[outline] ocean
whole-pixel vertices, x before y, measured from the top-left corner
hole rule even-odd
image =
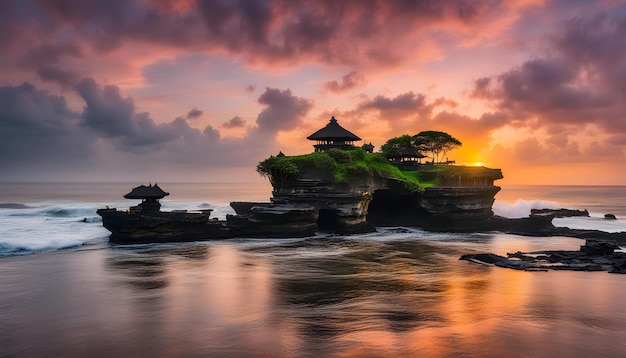
[[[527,272],[484,266],[457,260],[464,253],[552,250],[577,250],[585,241],[566,237],[526,237],[497,233],[431,233],[415,228],[382,228],[374,233],[346,236],[324,234],[302,239],[242,239],[168,244],[118,245],[108,243],[108,234],[94,210],[104,206],[125,208],[135,203],[121,197],[139,183],[0,183],[0,356],[169,356],[272,357],[347,356],[370,357],[403,356],[525,356],[618,357],[626,352],[626,276],[599,272]],[[555,225],[617,232],[626,230],[626,186],[507,186],[497,195],[494,210],[498,216],[526,217],[532,208],[554,208],[589,209],[591,217],[555,219]],[[228,201],[267,201],[272,192],[269,184],[192,184],[158,183],[172,194],[162,201],[163,210],[212,208],[214,217],[224,218],[231,211]],[[605,213],[616,214],[618,221],[603,220]]]

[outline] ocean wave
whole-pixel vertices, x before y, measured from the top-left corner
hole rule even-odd
[[[604,214],[591,212],[589,217],[578,217],[556,218],[552,221],[555,226],[560,227],[566,227],[574,229],[582,229],[599,230],[609,232],[626,232],[626,221],[622,220],[608,220],[604,219]],[[527,217],[531,214],[531,209],[557,209],[566,207],[555,202],[542,200],[522,200],[520,199],[512,203],[500,201],[495,201],[492,207],[495,215],[510,218],[520,218]]]
[[[24,255],[34,253],[54,251],[75,248],[97,242],[105,242],[109,233],[102,225],[101,219],[96,213],[97,205],[92,203],[40,202],[31,204],[26,208],[16,210],[4,208],[0,212],[0,220],[2,224],[0,228],[0,257]]]
[[[494,214],[508,218],[520,218],[527,217],[531,214],[531,209],[557,209],[561,207],[555,202],[542,200],[526,200],[520,199],[513,203],[500,201],[496,200],[492,207]]]
[[[98,238],[84,239],[68,239],[64,238],[48,239],[24,240],[19,242],[11,241],[0,241],[0,257],[23,256],[37,253],[50,252],[71,249],[75,249],[80,247],[89,246],[101,243],[106,242],[106,237],[96,237]]]
[[[0,203],[0,209],[25,209],[32,208],[29,206],[24,204],[18,203]]]

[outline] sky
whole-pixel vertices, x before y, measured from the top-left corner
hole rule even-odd
[[[254,169],[258,162],[280,151],[289,155],[310,153],[314,143],[305,138],[327,124],[332,115],[347,129],[378,148],[390,138],[430,130],[446,131],[464,144],[447,155],[458,164],[487,166],[504,170],[499,185],[534,184],[626,185],[626,1],[599,1],[346,0],[342,1],[280,0],[134,0],[4,0],[0,4],[0,181],[263,182]]]

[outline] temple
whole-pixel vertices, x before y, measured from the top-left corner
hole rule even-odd
[[[143,185],[133,188],[131,192],[123,196],[128,199],[140,199],[143,201],[138,205],[130,208],[131,212],[135,211],[148,212],[159,212],[161,205],[158,200],[170,194],[164,191],[156,184],[147,186]]]
[[[411,170],[410,166],[415,166],[421,164],[421,159],[427,157],[419,152],[413,147],[408,147],[402,149],[397,155],[390,158],[390,161],[397,166],[402,170]]]
[[[318,141],[314,146],[316,152],[322,151],[326,151],[333,148],[342,149],[346,149],[353,148],[354,146],[353,142],[362,140],[360,138],[351,132],[340,126],[334,116],[333,116],[325,127],[308,136],[306,139]]]
[[[366,144],[363,144],[361,148],[362,148],[368,153],[373,153],[375,148],[373,144],[370,142]]]

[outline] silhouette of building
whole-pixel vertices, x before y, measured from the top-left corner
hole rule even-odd
[[[141,199],[142,201],[139,205],[130,208],[132,212],[133,210],[148,212],[159,212],[161,205],[158,200],[170,194],[164,191],[156,184],[147,186],[143,185],[133,188],[131,192],[123,196],[128,199]]]
[[[345,149],[353,148],[354,146],[353,142],[361,140],[362,139],[339,125],[334,116],[333,116],[325,127],[308,136],[307,139],[317,141],[317,144],[314,145],[315,151],[325,151],[332,148]]]
[[[421,160],[422,158],[426,158],[426,156],[418,152],[415,148],[411,147],[407,147],[402,150],[398,159],[399,161],[404,163],[409,162],[413,162],[420,163],[421,165]]]
[[[373,146],[371,142],[367,144],[363,144],[362,147],[367,153],[373,153],[374,149],[374,144]]]

